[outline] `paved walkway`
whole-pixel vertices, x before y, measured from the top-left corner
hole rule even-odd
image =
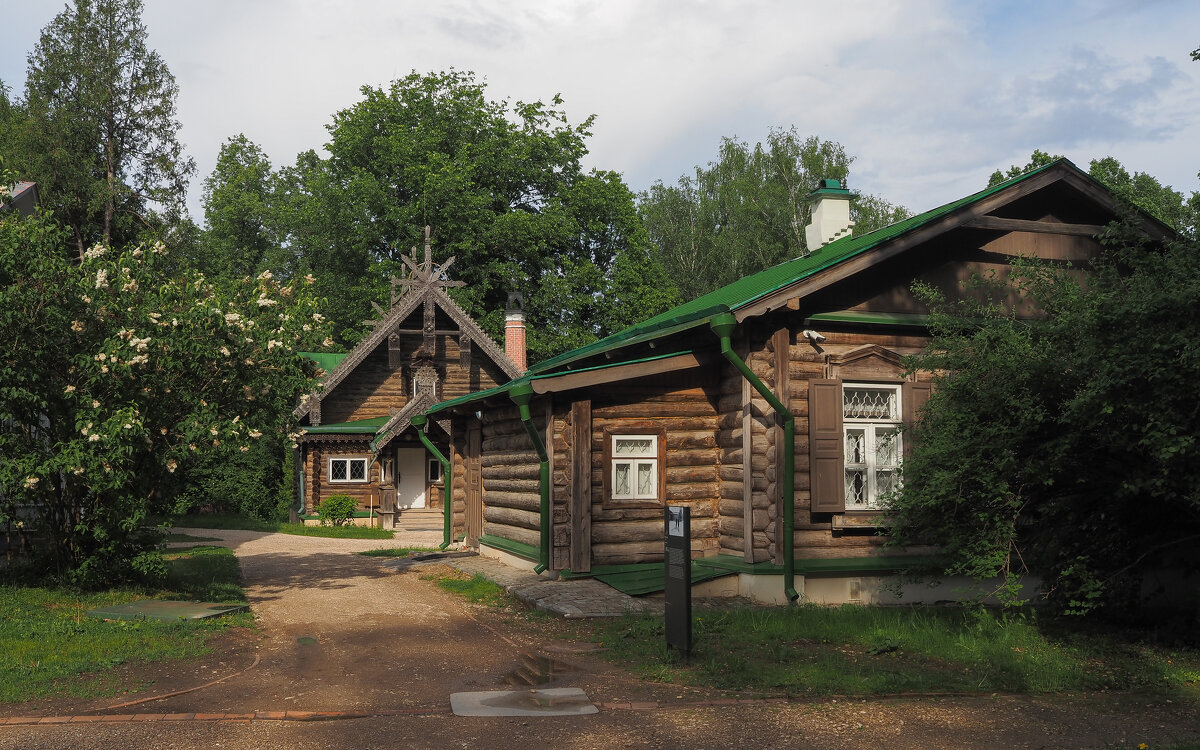
[[[628,613],[642,613],[663,614],[664,600],[656,598],[632,597],[594,579],[550,579],[471,552],[454,552],[418,556],[414,559],[391,560],[384,564],[393,569],[402,570],[433,564],[447,565],[467,573],[480,575],[496,583],[527,606],[540,609],[569,618],[618,617]]]

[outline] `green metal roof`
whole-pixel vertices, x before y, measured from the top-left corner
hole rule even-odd
[[[298,352],[299,356],[309,359],[317,363],[318,366],[327,373],[332,372],[348,354],[344,353],[322,352]]]
[[[543,361],[532,367],[522,376],[504,385],[444,402],[428,410],[429,414],[504,393],[517,384],[570,371],[570,363],[617,349],[703,325],[717,315],[734,311],[806,278],[866,252],[911,231],[931,223],[967,206],[1063,163],[1079,171],[1068,159],[1061,159],[970,195],[863,235],[844,237],[809,254],[752,274],[605,338]],[[609,366],[628,363],[622,360]]]
[[[1034,176],[1060,163],[1072,164],[1067,160],[1062,159],[955,201],[860,236],[848,236],[824,246],[806,256],[793,259],[740,279],[599,341],[544,361],[529,369],[533,373],[543,373],[583,358],[704,323],[714,315],[735,310],[803,279],[872,249],[907,232],[928,224],[953,212]]]
[[[374,418],[338,423],[323,424],[316,426],[307,426],[303,428],[306,433],[313,434],[374,434],[388,422],[390,417],[384,416]]]

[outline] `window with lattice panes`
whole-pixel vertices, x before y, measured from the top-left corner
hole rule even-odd
[[[902,425],[901,390],[900,385],[844,383],[843,388],[843,415],[845,494],[846,510],[869,510],[883,507],[889,494],[898,487],[900,462],[902,456],[901,429]]]
[[[329,458],[328,480],[332,482],[359,483],[367,481],[367,458]]]
[[[658,501],[659,475],[660,469],[658,447],[659,435],[611,435],[611,499],[619,500]]]

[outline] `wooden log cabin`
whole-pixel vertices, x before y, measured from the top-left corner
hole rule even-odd
[[[547,360],[503,386],[442,402],[425,413],[429,421],[449,423],[454,536],[482,553],[564,576],[593,576],[631,592],[661,589],[665,504],[690,507],[694,577],[717,591],[779,602],[800,597],[817,602],[883,602],[894,597],[881,585],[912,556],[931,550],[886,548],[880,535],[886,494],[895,486],[909,437],[903,428],[913,422],[931,389],[929,373],[907,373],[902,358],[928,344],[927,309],[910,291],[914,280],[934,285],[952,299],[968,293],[962,283],[975,273],[1007,273],[1010,261],[1024,255],[1085,266],[1098,247],[1097,233],[1118,214],[1117,201],[1107,189],[1064,159],[1009,181],[862,236],[852,236],[848,208],[850,193],[834,180],[814,191],[813,223],[807,229],[811,253],[749,276],[601,341]],[[953,591],[907,588],[905,602],[951,598]],[[1167,229],[1146,217],[1146,230],[1161,237]],[[1014,299],[1019,314],[1034,314]]]
[[[412,427],[412,418],[442,400],[492,388],[520,375],[524,366],[523,314],[519,297],[512,298],[507,318],[520,328],[520,337],[512,336],[510,353],[501,350],[462,308],[449,297],[445,289],[463,284],[446,277],[454,258],[438,265],[432,261],[429,231],[427,227],[423,261],[418,263],[416,249],[405,259],[409,272],[404,278],[394,279],[389,309],[376,306],[379,316],[368,336],[348,354],[311,354],[328,373],[296,410],[302,429],[296,464],[297,505],[293,515],[315,524],[318,505],[333,494],[347,494],[357,499],[356,523],[392,527],[403,517],[442,508],[443,466],[437,457],[448,448],[448,422],[437,421],[420,436]]]

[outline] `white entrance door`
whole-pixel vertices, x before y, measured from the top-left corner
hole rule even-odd
[[[425,472],[426,468],[425,453],[424,449],[398,448],[397,453],[397,461],[396,465],[397,477],[397,509],[416,508],[422,508],[426,506],[425,490],[426,484]]]

